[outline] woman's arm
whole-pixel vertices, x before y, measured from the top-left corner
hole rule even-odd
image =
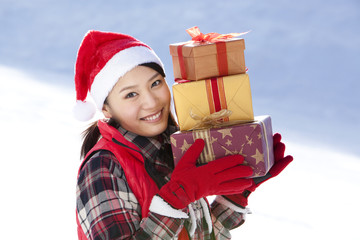
[[[183,226],[184,219],[171,218],[150,212],[147,218],[141,219],[141,208],[137,200],[129,187],[122,168],[116,160],[114,155],[109,152],[102,151],[93,156],[85,165],[80,172],[77,185],[77,207],[78,219],[83,230],[89,239],[153,239],[155,235],[159,239],[170,239],[177,235]]]
[[[248,209],[239,209],[235,206],[231,206],[233,205],[225,199],[220,196],[217,196],[211,205],[211,214],[213,223],[214,231],[216,239],[230,239],[230,230],[231,230],[240,226],[244,223]]]

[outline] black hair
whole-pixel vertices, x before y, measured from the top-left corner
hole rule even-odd
[[[138,65],[141,66],[145,66],[150,68],[154,70],[160,74],[161,76],[165,78],[165,76],[166,76],[163,68],[158,64],[154,62],[148,62],[150,63],[145,63]]]
[[[97,121],[95,121],[85,130],[82,133],[83,142],[81,147],[80,158],[84,158],[87,154],[95,145],[97,143],[101,136],[99,129],[97,125]],[[145,66],[150,68],[158,72],[161,76],[165,77],[165,73],[162,67],[158,64],[153,62],[148,62],[150,63],[144,63],[139,65],[141,66]],[[169,125],[173,125],[176,126],[177,124],[171,112],[170,113],[168,123]],[[116,128],[117,128],[121,125],[118,122],[113,119],[110,119],[108,123],[110,125]],[[107,104],[107,99],[105,99],[104,104]]]

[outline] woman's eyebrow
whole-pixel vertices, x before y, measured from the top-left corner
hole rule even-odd
[[[159,73],[155,73],[152,77],[147,80],[150,81],[151,81],[159,75],[161,75]]]
[[[135,88],[137,86],[135,85],[129,85],[131,86],[127,86],[121,89],[120,89],[119,93],[120,93],[129,89]]]
[[[120,89],[119,93],[120,93],[129,89],[135,88],[137,86],[135,85],[129,85],[131,86],[127,86],[121,89]],[[160,75],[159,73],[155,73],[154,75],[147,80],[148,82],[153,80],[154,79],[159,75]]]

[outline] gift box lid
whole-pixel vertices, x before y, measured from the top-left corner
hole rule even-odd
[[[182,50],[183,57],[197,57],[211,55],[216,55],[217,53],[216,43],[208,43],[188,42],[181,42],[172,44],[169,45],[170,51],[170,55],[174,56],[172,57],[177,57],[178,55],[177,47],[183,45]],[[226,46],[227,52],[239,51],[243,51],[245,48],[245,44],[244,39],[240,38],[231,38],[233,39],[226,40]]]

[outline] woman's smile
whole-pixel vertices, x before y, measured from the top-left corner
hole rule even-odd
[[[171,97],[169,89],[163,76],[151,68],[143,66],[137,66],[120,78],[108,96],[108,103],[104,107],[103,111],[106,117],[115,119],[124,129],[142,136],[149,137],[153,137],[162,133],[167,128],[170,111],[170,103]]]
[[[140,120],[142,120],[150,122],[156,122],[160,120],[161,118],[162,110],[160,110],[160,111],[154,114],[146,116],[147,117],[140,118]]]

